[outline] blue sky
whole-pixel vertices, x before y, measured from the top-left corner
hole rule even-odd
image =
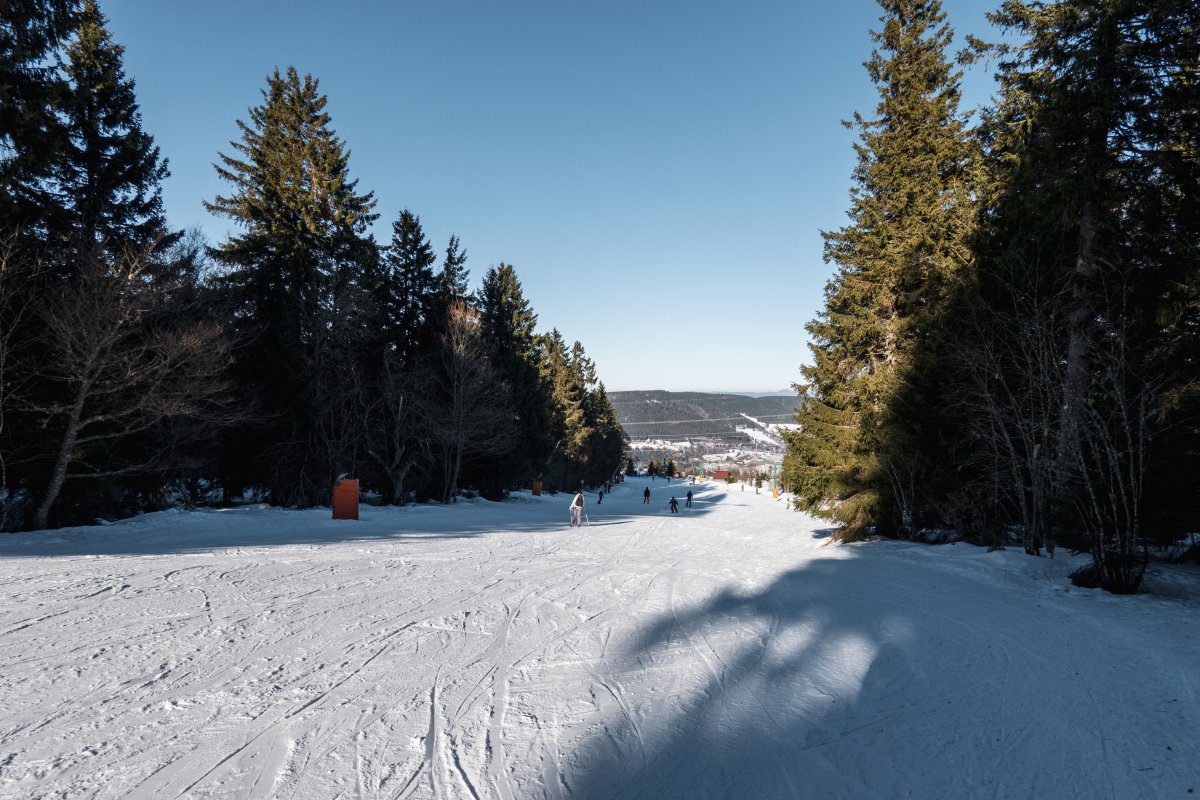
[[[833,267],[823,263],[820,232],[845,225],[855,134],[839,124],[856,111],[871,114],[877,98],[863,68],[881,11],[869,0],[623,1],[344,0],[334,3],[305,0],[210,0],[194,3],[100,0],[137,89],[144,125],[171,163],[163,197],[172,226],[200,226],[215,243],[232,231],[230,222],[207,215],[201,203],[229,190],[211,167],[260,98],[268,73],[291,65],[319,79],[334,129],[351,149],[350,173],[378,199],[376,238],[385,243],[402,208],[418,214],[436,250],[455,232],[468,252],[473,289],[489,265],[512,263],[544,331],[556,326],[568,341],[581,340],[609,391],[642,389],[771,391],[788,388],[809,356],[804,324],[816,314]],[[945,0],[944,7],[957,34],[992,34],[983,15],[997,4],[990,0]],[[968,105],[987,102],[991,79],[978,67],[963,80]]]

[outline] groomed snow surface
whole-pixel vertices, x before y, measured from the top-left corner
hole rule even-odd
[[[569,495],[390,509],[365,507],[359,522],[332,521],[328,510],[290,511],[262,507],[153,514],[113,525],[0,537],[0,798],[920,798],[1183,798],[1200,796],[1200,653],[1198,576],[1186,567],[1156,568],[1145,595],[1124,598],[1069,586],[1070,558],[1045,559],[958,544],[933,547],[895,542],[827,546],[829,530],[753,489],[631,480],[588,507],[589,527],[567,529]],[[682,505],[688,487],[698,495],[692,509]],[[682,501],[678,515],[666,509],[671,494]]]

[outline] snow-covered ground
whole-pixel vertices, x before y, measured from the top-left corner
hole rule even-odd
[[[666,501],[689,486],[631,480],[588,509],[590,527],[566,528],[568,495],[397,509],[364,508],[361,522],[332,521],[328,512],[263,509],[154,514],[109,526],[0,537],[0,796],[7,798],[922,798],[1182,798],[1200,795],[1200,581],[1194,570],[1157,568],[1146,595],[1122,598],[1069,586],[1069,563],[958,544],[935,547],[892,542],[826,547],[828,530],[762,494],[714,484],[697,485],[695,506],[670,515]]]

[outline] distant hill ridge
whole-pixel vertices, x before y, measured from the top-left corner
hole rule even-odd
[[[641,391],[609,392],[608,396],[620,422],[631,439],[682,439],[691,437],[726,436],[735,432],[738,427],[753,424],[744,417],[749,416],[764,424],[793,424],[798,397],[794,396],[753,396],[730,394],[650,390]]]

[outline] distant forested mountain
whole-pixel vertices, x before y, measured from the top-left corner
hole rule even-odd
[[[764,425],[793,423],[797,400],[796,395],[755,397],[733,394],[654,391],[609,392],[608,396],[619,421],[631,439],[676,439],[727,434],[751,423],[749,417]]]

